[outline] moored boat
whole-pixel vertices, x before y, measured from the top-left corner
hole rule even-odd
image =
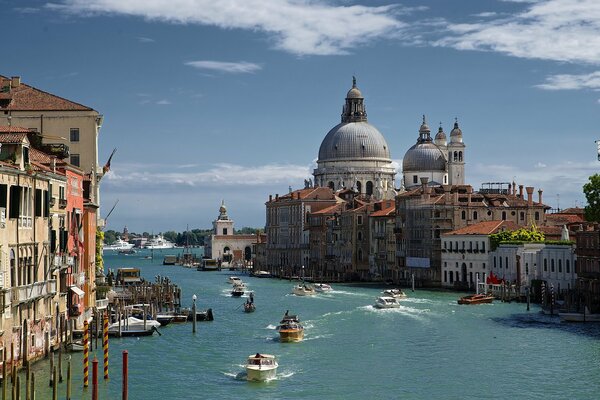
[[[160,326],[165,326],[169,324],[174,321],[174,316],[172,315],[162,315],[160,314],[156,316],[156,321],[160,323],[162,325]]]
[[[600,314],[592,314],[586,306],[583,312],[559,312],[558,314],[562,322],[600,322]]]
[[[384,296],[398,298],[396,299],[405,298],[408,296],[400,289],[395,288],[393,289],[387,289],[382,292]]]
[[[392,297],[387,296],[377,297],[375,304],[373,305],[377,308],[381,309],[396,308],[400,307],[400,304],[397,299],[398,298]]]
[[[144,320],[133,317],[129,317],[127,318],[109,325],[108,330],[109,336],[149,336],[153,334],[161,324],[154,320]]]
[[[317,283],[313,285],[316,292],[329,292],[333,290],[333,289],[330,284],[324,283]]]
[[[483,294],[471,294],[473,295],[464,296],[457,300],[458,304],[477,304],[492,303],[495,298],[493,295]]]
[[[207,310],[199,311],[201,310],[196,310],[196,321],[213,321],[214,319],[212,308],[208,308]],[[187,321],[193,321],[193,311],[189,309],[187,317]]]
[[[247,381],[266,381],[275,379],[278,365],[274,355],[256,353],[255,355],[249,355],[246,366],[247,376]]]
[[[250,273],[250,277],[251,276],[259,278],[264,278],[271,277],[271,273],[270,273],[266,271],[259,270],[255,272],[254,271]]]
[[[297,315],[289,315],[287,311],[282,319],[277,329],[279,333],[281,342],[298,342],[303,340],[304,334],[304,327],[301,325]]]
[[[305,284],[298,284],[293,287],[292,292],[294,294],[298,296],[304,296],[317,294],[314,288]]]

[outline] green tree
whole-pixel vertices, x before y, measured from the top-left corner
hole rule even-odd
[[[112,230],[108,230],[103,233],[104,242],[107,244],[111,244],[115,242],[118,235],[119,235],[116,231]]]
[[[600,222],[600,174],[595,174],[589,177],[589,181],[583,186],[583,190],[588,204],[585,207],[585,217],[587,221]]]

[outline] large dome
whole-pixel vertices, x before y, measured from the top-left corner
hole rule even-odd
[[[434,171],[446,171],[446,160],[440,148],[431,142],[423,142],[415,144],[406,153],[403,160],[403,172]]]
[[[351,122],[347,123],[340,123],[329,131],[322,143],[319,150],[319,157],[318,161],[323,161],[341,159],[379,159],[390,160],[390,155],[387,143],[382,134],[374,127],[366,122]]]

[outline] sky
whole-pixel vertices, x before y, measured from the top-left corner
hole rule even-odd
[[[544,189],[544,202],[555,209],[586,205],[581,186],[600,168],[595,141],[600,137],[600,0],[406,0],[402,1],[296,0],[59,0],[52,1],[0,0],[0,24],[7,35],[0,58],[0,75],[22,77],[22,82],[93,108],[105,116],[98,143],[101,166],[116,147],[111,170],[101,181],[101,217],[118,201],[105,229],[155,232],[211,227],[223,199],[236,227],[264,227],[267,196],[301,188],[315,167],[320,143],[330,129],[338,123],[345,95],[355,77],[365,99],[369,122],[384,134],[393,160],[400,167],[405,152],[416,142],[423,113],[435,133],[440,123],[448,135],[457,117],[465,141],[466,181],[477,189],[485,182],[512,182]]]

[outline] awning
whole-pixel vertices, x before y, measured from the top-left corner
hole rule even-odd
[[[85,292],[76,286],[70,286],[70,290],[72,290],[75,294],[79,296],[83,296],[85,293]]]

